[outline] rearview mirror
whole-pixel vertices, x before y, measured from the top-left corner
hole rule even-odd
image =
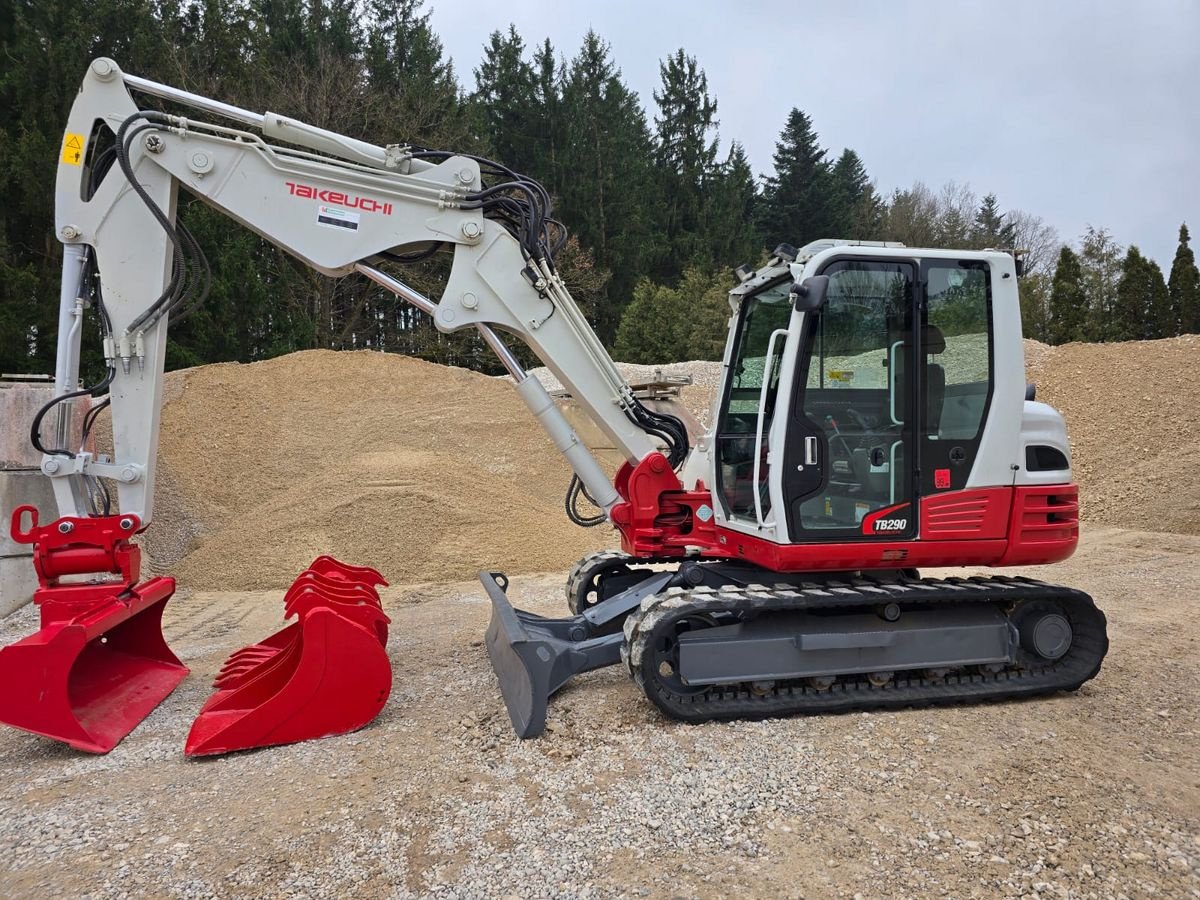
[[[829,283],[829,277],[825,275],[815,275],[794,284],[790,293],[791,302],[796,310],[804,312],[816,311],[822,308],[826,299]]]

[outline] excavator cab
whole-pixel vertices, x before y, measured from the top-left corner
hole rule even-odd
[[[856,247],[854,252],[831,256],[815,272],[826,279],[821,305],[811,309],[798,308],[794,265],[780,266],[739,303],[713,446],[718,520],[778,543],[811,543],[869,539],[893,542],[918,536],[916,505],[919,497],[967,485],[985,428],[993,382],[992,274],[990,264],[981,260],[871,258]]]

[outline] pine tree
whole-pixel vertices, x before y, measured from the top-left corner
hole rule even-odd
[[[1187,334],[1200,333],[1200,270],[1198,270],[1194,254],[1189,244],[1190,238],[1186,223],[1180,225],[1179,236],[1179,243],[1170,272],[1169,285],[1169,295],[1172,315],[1177,325],[1176,334]]]
[[[1006,215],[1000,212],[996,195],[990,192],[983,199],[975,216],[972,242],[976,248],[1013,249],[1014,227]]]
[[[594,254],[597,264],[613,272],[606,305],[598,312],[596,326],[602,340],[612,341],[622,309],[644,267],[649,240],[651,208],[651,141],[645,118],[636,94],[625,85],[610,58],[610,47],[594,32],[588,31],[579,54],[570,63],[564,83],[562,107],[566,130],[561,158],[563,172],[568,174],[560,186],[564,221],[569,222],[582,244]]]
[[[1137,247],[1131,245],[1123,261],[1109,333],[1110,340],[1140,340],[1164,337],[1164,326],[1169,326],[1170,312],[1169,293],[1160,268],[1156,263],[1142,255]]]
[[[938,246],[937,236],[939,213],[938,197],[925,185],[918,181],[909,189],[894,191],[888,202],[883,219],[882,237],[886,240],[901,242],[911,247],[925,247]]]
[[[142,0],[95,0],[86,4],[55,0],[21,0],[0,4],[0,49],[5,63],[0,69],[0,191],[5,199],[0,209],[0,372],[51,372],[55,363],[57,335],[57,303],[61,274],[61,247],[54,229],[54,186],[64,125],[89,61],[98,55],[114,56],[126,71],[166,79],[174,50],[151,4]],[[91,379],[102,370],[95,340],[85,339],[83,378]],[[94,311],[87,315],[85,336],[99,333]]]
[[[871,219],[878,213],[878,200],[861,159],[855,151],[846,148],[830,170],[831,192],[831,215],[830,236],[860,240],[872,239],[870,232]]]
[[[1146,288],[1146,261],[1136,246],[1130,245],[1121,266],[1121,275],[1117,286],[1116,299],[1111,311],[1106,339],[1120,341],[1143,339],[1147,317]]]
[[[622,361],[645,364],[681,362],[696,359],[719,359],[722,355],[727,335],[730,310],[728,303],[729,278],[700,267],[691,267],[686,270],[674,287],[642,279],[635,288],[633,299],[622,316],[613,354]]]
[[[535,163],[535,133],[537,125],[535,70],[524,57],[524,41],[511,24],[508,33],[493,31],[484,50],[484,58],[474,72],[476,87],[471,99],[481,125],[482,136],[496,160],[513,169],[537,177],[533,170]]]
[[[443,57],[443,45],[429,24],[430,13],[421,11],[423,0],[370,0],[367,6],[365,63],[372,94],[388,101],[387,124],[380,143],[410,143],[442,149],[469,149],[469,129],[451,62]]]
[[[534,71],[535,85],[533,116],[534,125],[533,140],[536,150],[536,161],[531,170],[555,197],[561,195],[562,174],[561,157],[566,140],[566,128],[562,113],[563,102],[562,85],[564,74],[563,67],[558,61],[550,40],[546,39],[534,53],[532,67]]]
[[[675,278],[687,263],[698,261],[711,264],[709,235],[708,196],[719,174],[715,133],[717,104],[708,93],[706,75],[695,60],[681,49],[660,64],[661,89],[653,93],[658,109],[655,119],[654,175],[658,184],[657,237],[661,248],[654,273],[659,277]]]
[[[1051,285],[1049,301],[1049,343],[1060,344],[1086,339],[1086,329],[1089,311],[1083,284],[1083,272],[1079,257],[1070,247],[1064,245],[1061,249]]]
[[[1019,299],[1021,314],[1023,337],[1047,343],[1052,343],[1052,336],[1050,314],[1050,300],[1052,288],[1052,279],[1046,274],[1039,271],[1025,274],[1020,280]]]
[[[756,211],[758,200],[757,186],[747,157],[741,144],[735,141],[713,187],[710,198],[708,236],[712,259],[717,269],[728,268],[755,261],[761,252],[762,242],[757,230]]]
[[[1114,313],[1117,302],[1117,287],[1121,276],[1122,258],[1122,249],[1106,229],[1098,228],[1088,225],[1082,240],[1080,260],[1088,313],[1084,330],[1079,339],[1094,341],[1114,340],[1119,330]]]
[[[780,135],[773,158],[775,173],[766,179],[761,206],[761,226],[769,248],[783,242],[799,247],[813,240],[832,236],[832,189],[829,164],[826,160],[826,151],[818,145],[818,137],[808,116],[798,109],[793,108]]]
[[[635,286],[632,299],[623,312],[616,334],[613,352],[617,359],[630,363],[647,364],[675,362],[688,358],[679,354],[679,346],[687,340],[688,306],[686,300],[678,290],[643,279]]]
[[[1146,339],[1158,339],[1175,336],[1178,332],[1171,305],[1169,290],[1161,268],[1155,260],[1146,259],[1146,303],[1147,315],[1144,332]]]

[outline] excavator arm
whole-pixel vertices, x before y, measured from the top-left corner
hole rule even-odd
[[[102,290],[95,293],[105,334],[106,378],[87,392],[107,394],[113,415],[113,455],[110,460],[64,444],[67,430],[60,421],[54,446],[44,446],[42,470],[52,478],[61,516],[95,515],[97,478],[115,480],[121,512],[151,522],[167,325],[203,294],[206,263],[199,248],[175,216],[178,190],[185,190],[329,277],[359,273],[430,315],[442,332],[474,327],[515,381],[517,391],[572,467],[581,490],[607,514],[622,498],[538,382],[527,374],[500,334],[518,336],[571,392],[632,466],[666,448],[677,467],[688,450],[686,432],[678,422],[639,405],[555,270],[552,252],[566,234],[551,217],[549,197],[538,184],[488,160],[403,146],[375,146],[270,112],[258,114],[121,72],[112,60],[101,58],[91,63],[69,117],[57,176],[56,229],[65,246],[55,399],[76,394],[86,278],[97,272]],[[432,245],[452,247],[454,263],[441,300],[430,299],[378,268],[378,259],[410,259]],[[140,108],[133,94],[148,95],[205,116],[202,120]],[[45,417],[39,417],[32,438],[42,443]]]

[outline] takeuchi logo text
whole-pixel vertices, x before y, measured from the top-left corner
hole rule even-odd
[[[357,209],[367,212],[376,212],[386,215],[391,215],[393,211],[393,205],[388,202],[379,201],[372,198],[349,195],[340,191],[320,189],[310,185],[286,182],[290,194],[301,198],[318,199],[327,203],[351,209]]]

